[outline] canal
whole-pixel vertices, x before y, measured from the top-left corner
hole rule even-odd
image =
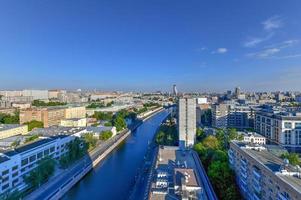
[[[146,121],[140,126],[118,147],[104,160],[91,171],[62,198],[65,200],[77,200],[88,199],[90,200],[99,199],[120,200],[127,199],[134,185],[136,176],[143,162],[147,149],[148,144],[152,139],[156,131],[163,119],[167,117],[169,111],[165,110],[157,114]]]

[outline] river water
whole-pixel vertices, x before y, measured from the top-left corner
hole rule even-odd
[[[169,111],[164,110],[146,121],[140,126],[120,145],[104,160],[91,171],[64,196],[63,200],[120,200],[127,199],[132,189],[135,182],[135,177],[143,163],[149,141],[151,141],[156,131],[163,119],[167,117]]]

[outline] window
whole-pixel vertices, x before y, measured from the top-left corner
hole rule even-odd
[[[30,157],[29,160],[30,162],[34,162],[36,159],[36,155],[34,155]]]
[[[300,122],[296,122],[295,125],[295,129],[301,129],[301,123]]]
[[[3,183],[9,180],[9,177],[4,177],[6,178],[2,178],[2,183]]]
[[[4,176],[8,174],[9,172],[9,170],[6,170],[2,172],[2,176]]]
[[[44,150],[44,155],[48,155],[49,153],[49,149],[45,149],[47,150]]]
[[[23,166],[27,164],[28,164],[28,158],[24,159],[21,161],[21,166]]]
[[[6,190],[9,186],[9,183],[5,185],[2,187],[2,190]]]
[[[55,151],[55,147],[51,147],[50,150],[51,153]]]
[[[291,127],[292,129],[292,123],[290,122],[284,122],[284,128],[290,129]]]
[[[38,160],[39,159],[43,157],[43,152],[39,152],[37,155]]]
[[[14,171],[18,169],[18,165],[17,165],[13,167],[12,168],[13,172]]]
[[[18,176],[18,171],[14,173],[13,172],[12,177],[14,177]]]

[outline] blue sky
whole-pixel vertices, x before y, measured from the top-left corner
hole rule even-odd
[[[221,1],[217,0],[109,0],[105,1],[81,0],[42,0],[28,1],[5,0],[0,2],[0,89],[47,88],[126,90],[147,91],[158,90],[169,91],[175,82],[179,91],[223,91],[239,85],[242,89],[250,91],[277,90],[301,90],[301,0],[254,0],[250,1],[236,0]]]

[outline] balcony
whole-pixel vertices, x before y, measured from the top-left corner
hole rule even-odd
[[[253,187],[256,192],[259,193],[261,192],[261,187],[258,183],[254,182],[253,183]]]
[[[259,194],[254,193],[253,195],[253,199],[256,200],[261,200],[261,198],[257,195]]]

